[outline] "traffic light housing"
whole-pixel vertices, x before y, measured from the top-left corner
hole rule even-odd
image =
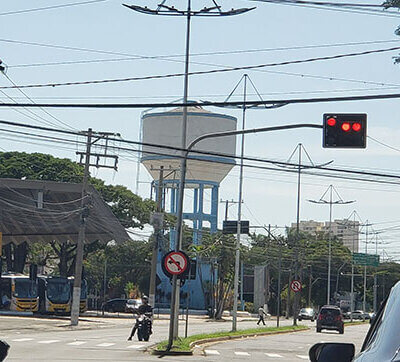
[[[366,148],[366,138],[367,114],[336,114],[328,113],[323,115],[323,148]]]

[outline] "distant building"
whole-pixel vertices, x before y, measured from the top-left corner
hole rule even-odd
[[[339,239],[343,242],[344,246],[348,247],[352,252],[359,252],[359,222],[346,219],[338,219],[331,222],[331,234]],[[312,220],[306,221],[300,221],[299,226],[299,230],[302,232],[308,233],[312,235],[315,235],[319,233],[329,233],[329,222],[320,222]],[[291,226],[292,229],[296,229],[296,223],[292,223]]]

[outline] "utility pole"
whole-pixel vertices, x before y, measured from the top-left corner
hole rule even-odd
[[[89,176],[89,168],[90,166],[110,168],[117,170],[118,156],[107,154],[108,136],[116,134],[108,133],[94,133],[90,127],[87,132],[84,133],[87,138],[86,147],[86,152],[77,152],[77,154],[81,156],[81,163],[84,158],[84,172],[82,185],[81,204],[81,210],[80,221],[76,253],[75,270],[74,278],[73,297],[71,311],[71,325],[74,326],[78,325],[79,317],[82,273],[83,257],[83,251],[85,238],[86,224],[86,219],[88,218],[89,214],[87,191],[88,180]],[[106,141],[104,148],[104,154],[95,153],[91,153],[91,146],[101,139],[105,139]],[[99,162],[101,158],[110,158],[114,160],[114,166],[100,165]],[[91,163],[91,156],[96,158],[96,163]],[[94,141],[91,138],[95,135]]]
[[[308,299],[308,307],[311,307],[311,300],[312,284],[312,265],[308,265],[309,273],[309,282]]]
[[[282,243],[283,242],[279,241],[279,250],[278,269],[278,278],[277,305],[277,327],[279,328],[280,319],[281,301],[281,273],[282,253]]]
[[[151,306],[155,306],[156,284],[157,267],[158,255],[158,250],[160,243],[161,235],[163,227],[163,192],[164,172],[164,168],[162,165],[159,170],[159,178],[157,188],[157,203],[156,214],[153,215],[153,224],[155,232],[154,234],[153,249],[151,264],[151,270],[149,292],[149,302]]]
[[[366,307],[366,297],[367,273],[367,263],[365,263],[364,268],[364,272],[363,297],[363,310],[365,313]],[[367,254],[368,248],[368,220],[366,220],[366,229],[365,254]]]
[[[222,200],[221,198],[220,203],[225,203],[225,216],[224,220],[227,221],[228,219],[228,209],[230,204],[236,204],[240,203],[238,201],[230,200]],[[242,201],[243,203],[243,200]]]
[[[239,269],[240,263],[240,247],[241,225],[241,208],[242,204],[243,182],[243,161],[245,140],[244,133],[241,136],[241,155],[240,164],[239,187],[238,210],[237,233],[235,249],[235,260],[234,283],[234,295],[232,327],[232,331],[237,331],[237,320],[238,298]],[[246,105],[247,85],[247,74],[244,78],[243,106],[242,115],[242,130],[246,129],[245,128]]]
[[[312,200],[307,201],[317,204],[329,204],[329,218],[328,241],[328,270],[327,293],[327,304],[330,304],[331,284],[331,263],[332,251],[331,238],[332,216],[332,205],[340,205],[349,204],[355,202],[354,200],[350,201],[344,201],[333,186],[334,185],[330,185],[318,201]],[[333,191],[339,199],[333,202]],[[329,190],[329,201],[325,200],[324,198],[328,192]]]

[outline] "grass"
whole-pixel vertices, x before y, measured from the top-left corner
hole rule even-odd
[[[268,333],[272,333],[270,334],[285,332],[290,332],[300,330],[305,330],[309,327],[300,325],[298,326],[285,326],[277,328],[277,327],[252,328],[250,329],[238,330],[234,332],[230,331],[222,331],[218,332],[193,335],[186,338],[179,338],[175,341],[171,351],[182,352],[187,352],[191,351],[191,344],[200,340],[223,337],[247,336]],[[168,344],[168,341],[164,341],[157,344],[156,350],[160,351],[165,350]]]

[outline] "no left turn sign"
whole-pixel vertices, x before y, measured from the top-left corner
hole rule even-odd
[[[293,292],[297,292],[301,291],[302,288],[301,283],[299,280],[293,280],[290,285],[290,287]]]
[[[171,274],[172,275],[179,275],[184,273],[188,267],[188,259],[186,255],[182,252],[178,251],[173,251],[164,256],[164,267],[167,273]]]

